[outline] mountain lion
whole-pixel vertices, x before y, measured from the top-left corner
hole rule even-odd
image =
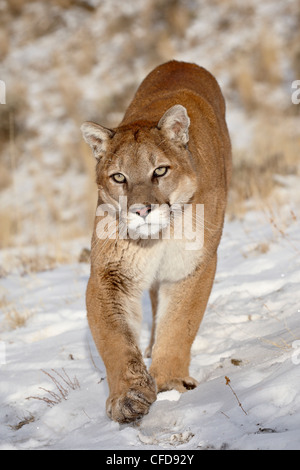
[[[215,275],[218,247],[222,233],[228,188],[231,171],[231,146],[225,119],[225,103],[220,89],[214,77],[205,69],[190,63],[171,61],[154,69],[141,84],[120,125],[112,130],[91,122],[84,122],[81,127],[84,139],[91,147],[97,160],[96,177],[98,188],[98,202],[91,251],[91,273],[87,288],[86,300],[89,325],[96,345],[106,367],[109,389],[106,410],[109,417],[120,423],[133,421],[148,413],[150,405],[155,401],[157,392],[173,389],[184,392],[197,386],[197,381],[189,375],[189,368],[191,347],[205,311]],[[141,294],[149,288],[153,314],[153,325],[147,356],[153,358],[148,373],[138,343],[141,319]]]

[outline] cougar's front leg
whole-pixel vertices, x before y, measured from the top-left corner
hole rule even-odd
[[[152,352],[152,363],[150,369],[150,374],[155,378],[158,391],[162,391],[169,390],[174,388],[181,392],[197,387],[197,381],[189,376],[190,353],[192,344],[196,335],[206,307],[211,290],[215,274],[216,264],[216,257],[209,262],[204,272],[197,270],[191,275],[185,279],[176,283],[163,283],[160,288],[155,342]]]
[[[148,413],[150,405],[156,400],[156,387],[154,381],[147,371],[143,361],[142,355],[138,347],[133,318],[139,316],[138,303],[133,301],[129,302],[121,282],[117,283],[115,279],[109,279],[106,274],[105,282],[100,274],[90,276],[87,291],[87,308],[89,325],[96,345],[105,365],[110,393],[106,403],[106,410],[109,417],[118,422],[123,423],[133,421]],[[134,318],[135,322],[140,318]]]

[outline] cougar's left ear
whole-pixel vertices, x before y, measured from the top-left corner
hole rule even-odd
[[[190,120],[185,107],[181,105],[175,105],[167,110],[163,116],[160,120],[157,127],[163,131],[169,139],[175,142],[181,144],[186,145],[189,140],[189,135],[188,131],[190,123]]]
[[[84,140],[90,145],[96,158],[100,158],[100,157],[104,156],[107,149],[107,145],[109,141],[114,135],[114,131],[113,131],[93,122],[85,122],[81,125],[81,129],[83,136]]]

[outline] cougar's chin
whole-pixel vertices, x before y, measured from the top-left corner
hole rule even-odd
[[[169,212],[164,211],[157,209],[152,211],[144,218],[136,215],[132,215],[128,217],[127,223],[129,235],[133,238],[159,238],[159,234],[170,225],[170,216]]]
[[[156,224],[150,224],[146,223],[142,225],[136,230],[136,233],[140,235],[140,238],[152,238],[154,239],[159,238],[159,234],[163,231],[164,227],[162,225]]]

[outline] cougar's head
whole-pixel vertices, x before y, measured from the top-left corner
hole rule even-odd
[[[196,177],[187,145],[189,138],[188,133],[190,122],[186,109],[180,105],[175,105],[165,112],[157,124],[144,121],[140,121],[130,125],[111,130],[92,122],[85,122],[81,127],[84,139],[91,147],[97,160],[97,181],[99,192],[99,203],[109,204],[113,207],[119,218],[137,238],[146,238],[156,235],[170,224],[170,206],[188,204],[192,199],[196,189]]]

